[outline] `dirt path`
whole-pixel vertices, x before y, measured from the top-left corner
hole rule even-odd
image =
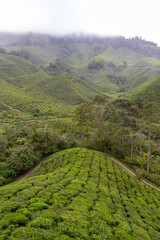
[[[142,180],[141,182],[148,185],[157,190],[160,191],[160,189],[157,187],[153,185],[145,180]]]
[[[11,106],[7,104],[1,100],[0,101],[1,103],[10,109],[14,110],[18,112],[22,112],[18,109],[14,108]]]
[[[113,161],[117,163],[121,166],[122,166],[124,170],[128,172],[133,176],[137,175],[132,171],[119,161],[116,159],[112,157],[110,157]]]
[[[49,158],[47,157],[43,159],[36,165],[36,166],[23,175],[19,176],[15,181],[20,181],[24,180],[30,176],[35,170],[39,168],[42,164],[43,163]]]
[[[18,177],[15,181],[21,181],[29,177],[35,170],[39,168],[42,164],[43,163],[49,158],[47,157],[43,159],[36,165],[36,166],[23,175]],[[112,157],[108,154],[107,154],[110,158],[111,159],[119,165],[125,170],[123,171],[126,171],[131,174],[131,175],[135,177],[136,175],[136,174],[122,163],[118,160]],[[160,191],[160,188],[157,187],[145,180],[140,180],[141,182],[142,183],[147,185],[159,191]]]
[[[128,168],[118,160],[112,157],[107,154],[110,158],[111,159],[122,167],[122,168],[133,176],[137,176],[136,175],[133,171]],[[147,185],[159,191],[160,191],[160,188],[157,187],[145,180],[140,180],[142,183]]]

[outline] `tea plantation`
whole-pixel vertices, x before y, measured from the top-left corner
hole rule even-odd
[[[160,210],[159,206],[160,196],[159,192],[141,183],[127,173],[119,166],[110,159],[106,154],[95,151],[82,148],[73,148],[53,154],[34,174],[35,176],[21,182],[16,182],[0,188],[0,239],[21,240],[29,239],[40,240],[67,240],[71,239],[84,240],[95,240],[99,239],[120,240],[152,240],[160,239]]]

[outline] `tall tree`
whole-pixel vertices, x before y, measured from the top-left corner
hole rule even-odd
[[[89,139],[90,131],[92,127],[94,116],[93,105],[89,103],[82,103],[74,110],[73,115],[73,121],[77,122],[76,123],[76,125],[80,132],[81,136],[81,140],[82,142],[85,135],[86,137],[88,142]]]
[[[96,95],[94,99],[91,102],[91,103],[93,106],[94,113],[94,117],[93,121],[94,123],[93,125],[96,132],[96,137],[99,143],[103,142],[102,141],[102,134],[104,126],[103,127],[104,121],[104,116],[103,116],[105,108],[106,99],[102,96],[100,95]]]
[[[146,104],[144,106],[143,110],[145,119],[146,119],[148,127],[148,152],[147,169],[148,173],[150,168],[151,151],[151,146],[152,130],[152,122],[156,122],[155,121],[157,117],[158,111],[158,106],[156,102],[155,101],[156,96],[154,92],[150,92],[146,94]]]

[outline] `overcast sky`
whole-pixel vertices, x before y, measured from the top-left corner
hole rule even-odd
[[[156,42],[160,46],[160,0],[0,0],[0,31],[15,32],[34,32],[32,31],[54,34],[83,33],[106,35],[121,35],[127,37],[140,36],[145,39]]]

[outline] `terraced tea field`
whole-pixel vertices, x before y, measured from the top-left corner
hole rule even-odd
[[[63,102],[57,102],[57,100],[51,99],[48,101],[37,99],[31,98],[31,97],[15,93],[16,92],[11,92],[7,91],[9,92],[2,93],[0,98],[2,98],[5,103],[13,107],[14,108],[24,112],[33,112],[37,110],[37,108],[40,112],[45,113],[47,114],[48,112],[53,114],[62,116],[63,115],[67,115],[73,111],[76,106],[72,105],[66,104]]]
[[[1,84],[0,93],[0,100],[9,106],[20,111],[25,112],[33,113],[37,111],[43,114],[47,115],[51,114],[55,116],[62,116],[60,117],[68,116],[75,108],[79,104],[83,102],[88,101],[94,97],[98,92],[91,86],[90,86],[80,79],[64,74],[57,76],[53,78],[46,74],[42,70],[34,74],[26,74],[16,78],[12,82],[8,83],[7,81],[0,79],[0,86]]]
[[[75,131],[75,127],[73,122],[71,118],[57,118],[55,119],[46,121],[45,125],[46,123],[47,127],[57,130],[58,130],[62,133],[73,132]]]
[[[83,240],[96,239],[125,240],[123,239],[140,240],[155,240],[160,239],[160,211],[159,206],[160,196],[159,192],[147,186],[142,184],[123,170],[123,169],[104,154],[96,151],[79,148],[75,148],[59,152],[53,155],[38,169],[34,173],[35,176],[21,182],[17,182],[0,188],[0,239],[7,239],[16,240],[25,239],[44,240],[53,239],[60,240],[79,239]]]

